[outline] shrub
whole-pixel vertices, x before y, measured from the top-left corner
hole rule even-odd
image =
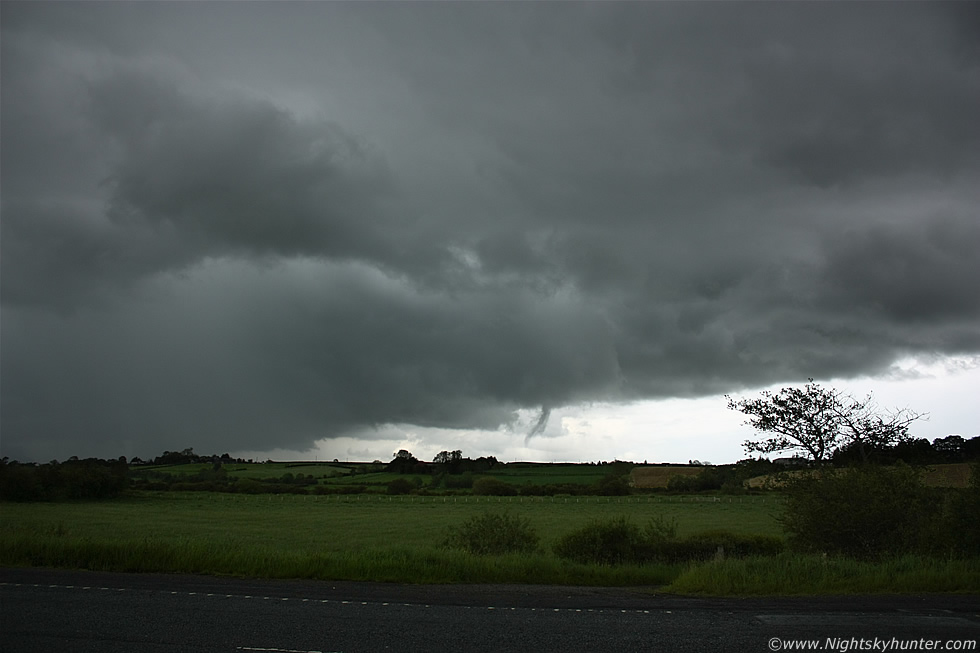
[[[742,491],[743,479],[739,478],[740,470],[733,466],[706,466],[701,469],[696,476],[675,475],[669,478],[666,489],[671,492],[691,492],[714,491],[720,490],[727,493],[738,493]]]
[[[742,557],[775,555],[785,550],[785,543],[781,538],[762,535],[743,535],[721,530],[717,530],[695,534],[681,540],[672,539],[654,543],[652,558],[662,562],[681,562],[697,560],[706,560],[716,557],[719,553],[724,557]]]
[[[514,486],[491,477],[480,477],[474,481],[472,486],[474,494],[488,496],[512,496],[517,495],[517,490]]]
[[[677,521],[658,517],[652,519],[643,530],[623,516],[607,521],[595,521],[584,527],[561,538],[554,547],[555,554],[561,558],[587,564],[640,564],[653,561],[672,563],[711,559],[721,551],[725,557],[741,557],[778,554],[786,548],[783,540],[777,537],[757,535],[742,535],[720,530],[701,533],[682,539],[676,537]]]
[[[526,518],[522,518],[503,513],[488,512],[471,518],[459,525],[450,527],[444,545],[453,548],[461,548],[475,554],[484,555],[492,555],[510,553],[532,553],[538,549],[539,537]]]
[[[658,542],[672,540],[676,538],[677,526],[676,518],[668,519],[661,515],[651,518],[646,527],[646,534],[649,539],[654,542]]]
[[[947,524],[945,530],[950,534],[952,542],[951,548],[959,552],[975,556],[980,554],[980,521],[977,517],[980,513],[980,464],[974,464],[971,468],[970,484],[967,488],[951,490],[951,495],[947,511]]]
[[[523,496],[561,496],[566,497],[570,496],[587,495],[591,493],[592,488],[588,485],[573,483],[567,483],[563,484],[548,484],[544,485],[532,484],[526,484],[519,487],[518,493]]]
[[[401,495],[408,494],[417,489],[415,484],[407,478],[397,478],[388,483],[387,488],[387,494],[392,495]]]
[[[467,472],[459,475],[447,475],[444,480],[444,484],[447,489],[469,489],[473,487],[474,481],[472,473]]]
[[[785,489],[789,498],[783,519],[784,527],[795,544],[805,550],[842,554],[864,559],[917,551],[924,552],[938,544],[937,533],[941,532],[942,495],[940,491],[922,486],[918,471],[902,464],[893,467],[871,466],[832,470],[825,470],[789,479]]]
[[[631,490],[628,476],[622,475],[610,474],[599,481],[597,486],[598,494],[606,496],[624,496],[629,495]]]
[[[669,478],[667,486],[668,491],[685,493],[698,491],[700,488],[698,480],[695,477],[676,475]]]
[[[650,559],[652,555],[652,546],[649,537],[626,517],[620,517],[607,521],[594,521],[582,528],[566,535],[558,540],[554,547],[554,552],[558,557],[586,564],[607,564],[640,563]]]

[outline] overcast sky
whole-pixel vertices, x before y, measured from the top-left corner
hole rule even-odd
[[[403,446],[426,458],[443,449],[514,459],[737,460],[747,432],[720,397],[815,379],[932,413],[917,435],[980,434],[980,411],[971,397],[980,380],[980,14],[977,3],[3,3],[2,10],[2,214],[0,296],[0,452],[18,460],[120,455],[148,457],[189,446],[202,453],[384,459]]]

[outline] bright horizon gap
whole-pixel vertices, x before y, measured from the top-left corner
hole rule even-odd
[[[366,440],[350,438],[322,439],[317,447],[304,452],[280,449],[243,451],[233,456],[260,460],[306,460],[368,462],[379,459],[387,463],[392,453],[405,448],[422,460],[429,460],[441,451],[461,450],[470,459],[494,454],[501,462],[557,462],[582,463],[613,460],[684,463],[692,459],[727,465],[749,457],[742,448],[742,442],[753,437],[755,430],[743,425],[743,414],[727,409],[723,395],[693,399],[654,400],[620,405],[610,404],[554,409],[543,434],[532,439],[528,447],[520,446],[540,411],[524,410],[519,425],[527,430],[474,431],[397,426],[379,427],[378,432],[391,437],[377,439],[370,449],[363,448]],[[859,398],[872,393],[882,410],[909,407],[930,416],[913,424],[910,435],[931,441],[953,434],[968,438],[980,435],[980,406],[970,400],[976,388],[980,388],[980,356],[961,356],[919,360],[911,357],[896,362],[883,375],[847,380],[816,381],[826,387],[835,387]],[[593,447],[597,439],[607,444],[601,456],[587,457],[580,453],[586,441]],[[781,383],[731,395],[748,397],[798,384]],[[371,455],[389,449],[387,456]],[[446,446],[423,444],[431,440]],[[492,452],[500,446],[504,455]],[[952,403],[958,410],[944,408]],[[938,415],[937,406],[945,406]],[[618,450],[624,441],[628,446]]]

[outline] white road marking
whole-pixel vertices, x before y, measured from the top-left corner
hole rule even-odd
[[[252,647],[240,647],[236,647],[236,650],[269,652],[284,653],[325,653],[317,650],[302,650],[292,649],[274,648]]]
[[[433,608],[431,604],[396,603],[307,598],[299,597],[282,597],[188,592],[148,589],[99,587],[50,584],[33,584],[0,582],[0,586],[9,587],[32,587],[46,589],[67,589],[80,591],[93,590],[122,592],[126,591],[168,594],[172,596],[195,596],[203,598],[216,598],[249,600],[253,599],[306,602],[325,604],[354,605],[384,607],[401,606],[399,607]],[[541,611],[577,613],[585,612],[594,613],[602,613],[619,612],[625,614],[650,614],[649,610],[554,608],[483,606],[454,606],[459,609],[470,610],[527,610],[533,612]],[[240,650],[288,651],[288,649],[276,649],[244,648]],[[665,610],[664,614],[671,614],[671,610]],[[763,620],[768,616],[763,614]],[[299,653],[309,653],[304,651]]]

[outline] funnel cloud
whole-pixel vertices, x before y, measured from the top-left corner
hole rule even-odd
[[[542,406],[538,419],[528,432],[525,440],[525,444],[529,444],[533,437],[543,434],[547,425],[552,410],[548,407]]]

